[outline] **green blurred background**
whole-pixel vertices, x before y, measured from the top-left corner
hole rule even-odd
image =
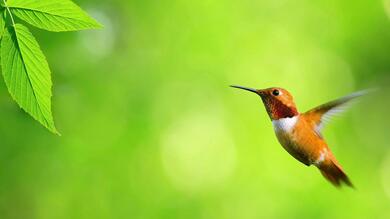
[[[318,219],[371,218],[390,219],[390,147],[389,143],[390,71],[390,1],[282,0],[271,1],[251,0],[164,0],[114,0],[108,1],[76,0],[77,3],[105,25],[105,29],[72,33],[50,33],[31,27],[51,66],[54,84],[53,111],[56,124],[63,137],[51,134],[25,113],[11,100],[2,81],[0,85],[0,218],[42,219],[95,218],[197,218],[211,219],[224,218],[314,218]],[[308,168],[291,158],[276,141],[271,124],[259,98],[252,94],[229,88],[229,83],[260,88],[275,86],[284,87],[294,94],[299,110],[304,111],[322,103],[360,89],[377,86],[382,89],[363,100],[349,111],[326,127],[324,134],[330,146],[357,188],[353,190],[348,188],[336,189],[324,179],[315,167]]]

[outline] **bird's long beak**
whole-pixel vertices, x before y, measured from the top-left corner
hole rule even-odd
[[[251,88],[240,86],[234,85],[230,85],[230,87],[237,88],[245,90],[256,93],[257,94],[259,94],[258,90]]]

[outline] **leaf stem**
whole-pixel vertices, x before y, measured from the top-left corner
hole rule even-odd
[[[3,0],[4,4],[5,7],[7,11],[10,16],[12,24],[12,26],[15,26],[15,22],[12,14],[7,4],[7,0]]]

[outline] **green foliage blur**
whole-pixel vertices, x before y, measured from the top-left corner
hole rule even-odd
[[[63,137],[53,135],[27,115],[11,100],[3,81],[0,85],[0,218],[24,219],[133,218],[202,218],[206,219],[299,218],[333,219],[356,218],[390,218],[390,147],[389,143],[390,71],[390,1],[320,1],[210,0],[186,1],[117,0],[107,1],[77,0],[79,5],[106,27],[101,30],[54,34],[32,29],[51,66],[53,85],[53,110],[57,127]],[[276,140],[271,123],[259,98],[252,94],[227,87],[231,84],[260,88],[280,86],[294,94],[299,110],[304,111],[325,102],[361,89],[376,87],[378,91],[364,98],[341,117],[336,119],[325,128],[324,134],[331,148],[357,188],[336,189],[324,179],[315,167],[305,167],[286,153]]]

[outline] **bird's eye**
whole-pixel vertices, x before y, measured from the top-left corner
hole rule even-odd
[[[279,90],[276,89],[272,91],[272,93],[274,96],[278,96],[280,94]]]

